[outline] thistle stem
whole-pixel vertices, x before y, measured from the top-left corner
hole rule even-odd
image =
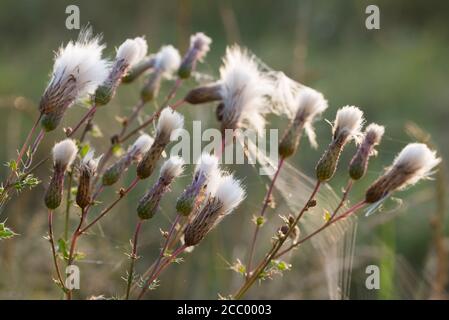
[[[277,242],[251,275],[237,292],[234,296],[235,299],[241,299],[243,296],[249,289],[259,277],[260,275],[270,262],[276,255],[284,243],[289,237],[292,232],[293,232],[294,228],[307,210],[309,209],[309,205],[315,197],[318,192],[321,185],[321,181],[317,181],[315,186],[309,198],[291,226],[286,234],[281,238]]]
[[[135,260],[138,258],[137,255],[137,246],[138,238],[141,228],[142,225],[144,221],[140,219],[136,226],[135,232],[134,234],[133,241],[132,252],[130,256],[130,265],[128,273],[127,284],[126,295],[125,299],[128,300],[129,298],[131,286],[133,281],[134,269]]]
[[[49,228],[48,232],[49,236],[49,240],[51,245],[53,260],[55,269],[57,274],[58,280],[63,289],[65,289],[65,285],[60,271],[57,259],[57,256],[54,242],[53,229],[53,211],[49,209],[48,214],[48,228]]]
[[[350,214],[355,212],[363,207],[366,203],[362,201],[357,204],[349,209],[344,213],[336,218],[335,220],[334,218],[338,210],[336,209],[333,214],[330,220],[328,221],[322,226],[310,234],[301,239],[297,242],[289,246],[289,247],[275,255],[274,259],[276,259],[287,253],[296,247],[305,242],[328,227],[334,223],[339,220],[344,216],[346,217]]]
[[[121,192],[120,193],[119,198],[114,201],[114,202],[101,212],[99,216],[98,216],[91,222],[85,227],[79,231],[82,235],[84,233],[102,218],[109,212],[111,211],[113,207],[123,199],[137,184],[140,180],[137,176],[133,181],[128,187],[128,188]]]
[[[72,265],[74,258],[74,257],[76,246],[77,241],[79,237],[82,233],[80,231],[81,228],[85,219],[87,212],[84,208],[82,211],[81,216],[79,224],[77,228],[74,232],[72,236],[69,252],[68,262],[67,264],[68,266]],[[67,296],[66,294],[67,300],[71,300],[72,296],[72,294],[71,290],[67,290]]]
[[[143,297],[146,292],[148,287],[154,280],[158,278],[158,277],[161,273],[171,262],[173,260],[187,248],[188,247],[184,244],[174,251],[172,255],[171,256],[166,258],[160,267],[154,274],[153,276],[149,278],[145,285],[142,289],[137,299],[139,300]]]
[[[160,114],[164,108],[160,108],[152,114],[149,118],[140,125],[124,136],[119,139],[119,142],[122,143],[124,142],[133,136],[153,122]],[[174,104],[173,104],[171,108],[175,110],[177,108],[186,102],[183,100],[179,100],[179,101]]]
[[[82,126],[83,123],[96,113],[97,108],[96,104],[92,104],[91,108],[88,111],[81,119],[77,124],[71,131],[67,136],[70,137],[76,133],[78,129]]]
[[[284,157],[279,160],[278,166],[272,180],[266,193],[264,203],[262,208],[257,219],[263,218],[270,202],[271,197],[274,187],[277,178],[280,172],[284,162]],[[249,278],[251,274],[251,267],[254,254],[256,246],[257,239],[261,225],[257,223],[258,221],[256,220],[256,225],[250,247],[248,255],[247,270],[246,277]]]

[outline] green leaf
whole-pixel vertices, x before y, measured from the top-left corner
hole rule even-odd
[[[112,150],[114,155],[117,156],[121,156],[124,152],[124,151],[120,144],[115,144],[117,145],[114,145]]]
[[[57,245],[58,243],[57,251],[63,258],[67,260],[69,257],[69,253],[68,248],[67,241],[62,238],[60,238],[59,240],[58,238]]]
[[[16,233],[9,228],[5,226],[5,223],[0,223],[0,240],[6,239],[10,239],[17,235]]]
[[[87,142],[86,144],[83,144],[80,149],[80,154],[81,158],[84,158],[89,151],[90,150],[90,146]]]

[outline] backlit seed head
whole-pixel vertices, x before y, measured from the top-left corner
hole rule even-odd
[[[365,201],[368,203],[375,203],[397,190],[401,190],[418,182],[419,180],[427,178],[432,174],[432,170],[441,162],[441,158],[436,157],[436,152],[429,149],[425,144],[417,143],[410,143],[396,157],[391,167],[388,168],[384,175],[380,177],[370,186],[365,195]]]
[[[356,153],[352,159],[349,166],[349,173],[350,177],[354,180],[358,180],[362,178],[365,174],[368,167],[369,158],[377,153],[374,147],[379,144],[381,140],[384,133],[384,127],[373,123],[369,125],[366,129],[361,143],[358,147],[358,149]]]
[[[195,70],[196,64],[198,61],[202,61],[207,53],[210,49],[210,45],[212,40],[203,33],[199,32],[191,36],[190,43],[190,47],[184,57],[180,66],[178,70],[178,76],[182,79],[186,79],[190,77],[191,73]]]
[[[75,143],[72,139],[66,139],[59,142],[54,145],[52,152],[54,165],[60,167],[64,171],[71,165],[77,155],[78,149]]]

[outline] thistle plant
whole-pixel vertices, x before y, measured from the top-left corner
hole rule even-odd
[[[93,36],[90,28],[81,31],[78,41],[72,41],[57,51],[51,77],[39,103],[39,116],[18,154],[18,159],[7,164],[12,172],[0,189],[0,205],[4,204],[9,196],[9,190],[15,187],[18,191],[38,183],[32,172],[38,166],[43,165],[48,157],[33,165],[33,158],[46,132],[60,129],[60,125],[69,108],[78,103],[88,101],[88,110],[75,126],[64,130],[67,138],[54,146],[52,151],[53,171],[43,197],[44,203],[48,210],[48,234],[58,286],[69,300],[73,298],[73,290],[66,287],[60,264],[73,265],[84,256],[78,251],[78,244],[86,233],[115,209],[137,186],[153,181],[135,203],[137,222],[131,242],[130,262],[127,269],[125,299],[143,298],[149,289],[155,289],[164,270],[174,262],[181,262],[193,248],[200,247],[223,219],[238,211],[251,189],[245,186],[245,180],[219,163],[229,141],[222,136],[222,150],[216,154],[202,153],[192,171],[192,179],[176,197],[176,202],[165,204],[164,199],[188,166],[180,156],[170,154],[169,146],[185,121],[182,105],[216,104],[215,113],[220,131],[231,130],[236,138],[240,129],[250,129],[260,136],[269,124],[267,115],[283,117],[286,124],[277,146],[279,161],[273,164],[274,170],[259,209],[253,214],[254,232],[250,233],[244,258],[231,268],[243,276],[241,286],[228,298],[239,299],[244,297],[253,284],[289,269],[291,264],[281,259],[305,242],[364,209],[373,210],[394,193],[430,176],[441,160],[428,146],[418,143],[408,144],[381,176],[366,189],[364,198],[352,205],[348,199],[356,181],[366,179],[368,167],[384,134],[385,127],[372,123],[363,130],[365,119],[361,109],[354,106],[345,106],[336,111],[329,144],[316,159],[314,187],[298,211],[282,216],[280,223],[273,216],[274,206],[273,195],[282,180],[283,171],[292,157],[300,152],[301,140],[305,132],[314,150],[318,148],[314,127],[329,108],[325,95],[315,89],[298,83],[278,71],[273,71],[247,50],[235,45],[227,48],[215,80],[186,87],[197,78],[199,66],[211,49],[212,39],[200,32],[191,35],[189,47],[182,57],[173,45],[165,45],[157,52],[148,54],[148,45],[144,37],[128,38],[118,47],[110,61],[102,57],[105,47],[100,36]],[[99,108],[112,102],[121,83],[134,85],[141,76],[142,82],[134,107],[128,115],[121,115],[120,126],[105,144],[106,148],[95,156],[89,142],[89,132]],[[310,232],[303,217],[322,208],[320,196],[324,185],[333,180],[341,161],[340,156],[352,140],[357,145],[349,163],[343,166],[347,172],[348,182],[335,208],[326,213],[321,224]],[[162,235],[154,261],[139,278],[137,272],[139,257],[148,253],[138,248],[139,240],[147,234],[143,230],[144,223],[158,227],[158,213],[166,204],[169,209],[170,223]],[[56,242],[53,215],[62,205],[65,177],[67,176],[66,235]],[[0,222],[0,239],[10,239],[17,234]],[[105,197],[103,189],[117,187],[115,197]],[[76,217],[77,225],[70,228],[71,209],[79,213]],[[257,244],[263,241],[272,244],[268,252],[263,252]],[[161,95],[164,81],[173,83],[165,96]],[[157,107],[148,114],[144,107],[150,100]],[[124,151],[128,140],[138,135],[137,139]],[[182,85],[187,93],[175,99]],[[263,226],[271,237],[263,237],[260,231]],[[126,177],[133,181],[128,185],[121,186]],[[294,196],[304,190],[288,190]],[[75,139],[75,135],[82,126],[85,130]],[[39,123],[42,128],[32,141]],[[241,215],[228,219],[243,219]],[[72,188],[75,200],[71,201]],[[246,211],[255,206],[245,206]],[[69,238],[68,230],[74,230]],[[214,112],[206,108],[203,112]]]

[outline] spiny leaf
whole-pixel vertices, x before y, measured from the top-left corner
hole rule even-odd
[[[6,239],[10,239],[17,235],[16,233],[9,228],[5,226],[5,225],[4,221],[3,223],[0,223],[0,240]]]

